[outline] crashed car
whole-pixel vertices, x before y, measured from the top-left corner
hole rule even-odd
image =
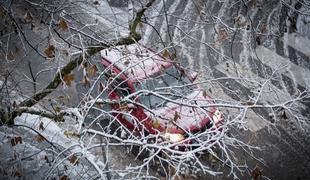
[[[161,134],[168,142],[178,142],[186,139],[188,133],[200,132],[210,128],[218,128],[223,120],[223,114],[215,107],[211,105],[214,103],[205,90],[194,83],[198,73],[189,73],[176,62],[172,60],[168,57],[167,52],[162,53],[158,53],[139,44],[132,44],[134,45],[118,46],[101,51],[101,62],[104,67],[106,79],[109,85],[109,89],[108,98],[115,103],[111,104],[112,115],[124,126],[133,133]]]

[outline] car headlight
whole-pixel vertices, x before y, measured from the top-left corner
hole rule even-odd
[[[214,113],[213,117],[212,118],[215,124],[216,124],[221,121],[222,121],[223,117],[222,118],[222,113],[218,110],[217,109]]]
[[[177,134],[169,133],[165,133],[164,137],[172,142],[178,142],[184,140],[185,138],[183,134]]]

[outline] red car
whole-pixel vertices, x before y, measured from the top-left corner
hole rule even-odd
[[[109,49],[101,51],[102,60],[105,70],[105,75],[108,80],[109,88],[109,99],[118,102],[110,106],[116,119],[132,132],[156,134],[161,133],[169,142],[178,142],[185,139],[187,133],[193,133],[201,131],[211,127],[218,127],[223,119],[222,113],[214,106],[206,107],[213,102],[203,89],[196,85],[192,84],[198,74],[188,75],[185,70],[172,60],[145,47],[139,44],[126,46],[119,46]]]

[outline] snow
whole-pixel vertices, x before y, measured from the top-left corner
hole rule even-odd
[[[1,130],[0,135],[1,142],[0,143],[0,153],[1,151],[0,163],[1,179],[15,176],[30,179],[39,179],[56,177],[60,177],[66,174],[71,180],[78,176],[83,177],[87,179],[99,173],[104,177],[99,167],[98,169],[93,165],[105,163],[98,161],[98,158],[94,157],[86,148],[82,146],[78,138],[74,137],[66,136],[63,129],[60,124],[53,121],[47,118],[43,118],[36,115],[27,114],[23,114],[15,119],[16,126],[11,128],[4,126],[0,127]],[[69,161],[72,154],[79,158],[79,164],[75,165]],[[19,143],[13,146],[11,142],[14,137],[22,137],[22,143]],[[39,139],[40,135],[47,139]],[[85,169],[88,169],[88,173],[84,173]],[[39,126],[43,122],[43,127]]]
[[[160,72],[161,66],[167,67],[172,65],[172,60],[169,60],[138,44],[132,44],[134,45],[122,46],[118,46],[111,49],[101,51],[101,56],[109,61],[124,72],[130,77],[134,79],[142,79],[155,73]]]
[[[202,109],[179,105],[177,103],[186,104],[190,104],[195,102],[196,101],[195,105],[200,106],[207,106],[211,103],[208,97],[204,98],[202,89],[197,89],[199,90],[194,91],[185,98],[180,99],[176,100],[178,102],[174,103],[170,102],[169,101],[165,107],[153,110],[153,112],[151,113],[146,111],[146,114],[154,119],[159,120],[160,123],[162,127],[166,126],[171,129],[171,130],[175,128],[175,126],[173,122],[172,124],[176,111],[180,117],[175,123],[180,127],[183,129],[187,129],[187,130],[192,127],[195,126],[199,128],[205,123],[206,119],[213,117],[209,114],[215,110],[212,107],[204,109],[208,109],[207,112],[202,110]]]

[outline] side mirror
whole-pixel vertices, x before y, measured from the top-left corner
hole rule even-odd
[[[198,76],[198,72],[194,72],[196,71],[190,73],[190,78],[192,82],[196,80]]]
[[[129,110],[137,110],[137,106],[131,103],[127,104],[128,111]]]

